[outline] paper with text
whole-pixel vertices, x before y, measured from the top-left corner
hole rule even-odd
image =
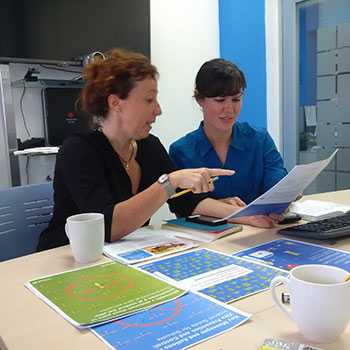
[[[288,174],[269,190],[245,207],[228,215],[223,219],[229,219],[247,216],[258,215],[267,215],[273,213],[279,214],[283,213],[296,198],[300,194],[304,191],[309,184],[319,175],[322,170],[326,168],[336,154],[338,150],[337,148],[327,159],[305,164],[295,166]]]
[[[143,227],[122,238],[121,240],[111,243],[105,244],[104,249],[104,254],[111,258],[127,264],[133,264],[157,258],[167,255],[196,247],[197,245],[188,241],[186,242],[180,239],[174,237],[175,233],[176,232],[164,229],[154,229],[147,227]]]

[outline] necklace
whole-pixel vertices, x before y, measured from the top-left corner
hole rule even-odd
[[[132,159],[136,156],[137,150],[137,144],[135,140],[133,140],[130,142],[129,149],[131,148],[131,151],[129,156],[128,159],[125,159],[118,154],[119,157],[125,169],[127,170],[129,169],[129,165]]]

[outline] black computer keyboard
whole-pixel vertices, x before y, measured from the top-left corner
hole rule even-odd
[[[279,234],[308,238],[312,239],[327,240],[346,236],[350,236],[350,213],[338,216],[327,219],[320,220],[285,228],[278,231]]]

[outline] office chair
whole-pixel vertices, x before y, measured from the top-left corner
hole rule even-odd
[[[15,187],[4,189],[0,189],[0,261],[2,261],[35,252],[39,236],[43,229],[47,227],[52,216],[53,208],[53,192],[52,183],[46,183],[32,185]]]

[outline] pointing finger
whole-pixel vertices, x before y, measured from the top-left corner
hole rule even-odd
[[[208,171],[211,177],[216,176],[231,176],[235,174],[235,172],[234,170],[226,169],[212,168],[208,168]]]

